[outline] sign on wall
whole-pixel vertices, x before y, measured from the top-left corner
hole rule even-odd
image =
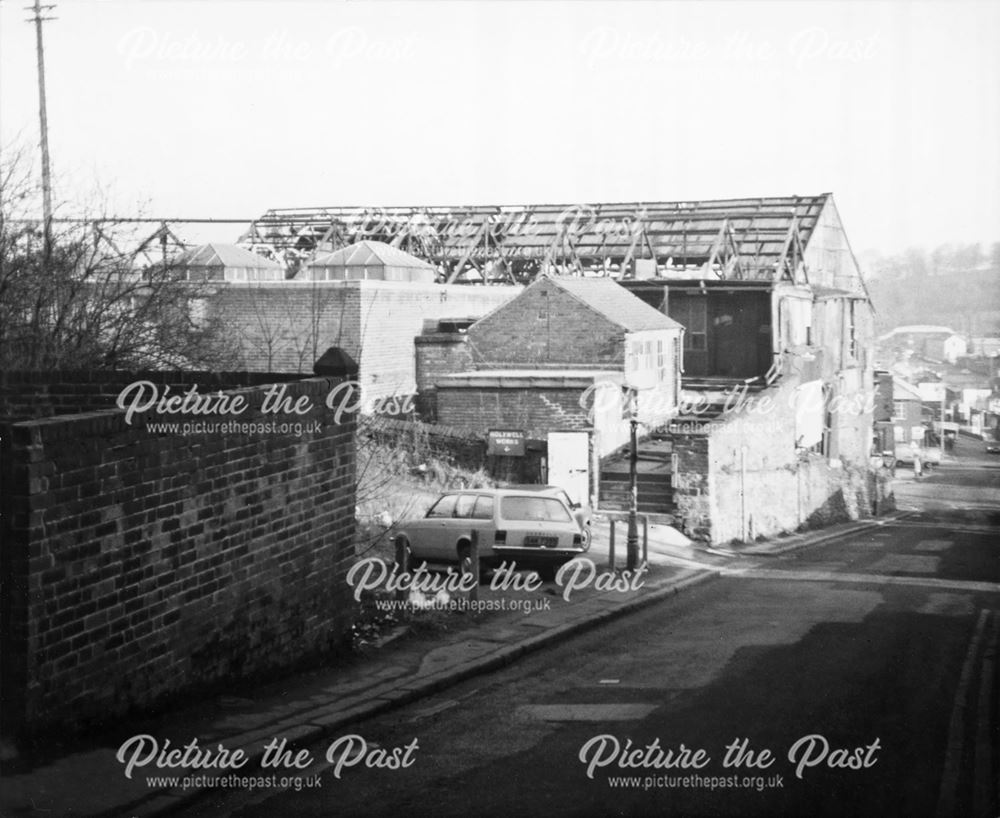
[[[524,430],[488,430],[488,442],[487,454],[501,456],[525,456],[526,434]]]

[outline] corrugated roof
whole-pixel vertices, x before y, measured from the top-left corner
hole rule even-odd
[[[666,329],[683,329],[680,324],[631,293],[612,279],[597,277],[593,278],[551,277],[546,276],[538,281],[548,280],[615,324],[631,332]]]
[[[184,251],[176,260],[175,264],[188,267],[235,268],[246,268],[276,270],[284,271],[284,266],[272,260],[256,254],[236,245],[220,243],[208,243]]]
[[[371,240],[363,240],[329,253],[317,256],[309,265],[317,267],[338,267],[349,266],[370,267],[379,266],[413,268],[434,270],[433,265],[411,254],[383,242]]]

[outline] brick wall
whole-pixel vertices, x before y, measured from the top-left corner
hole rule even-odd
[[[119,409],[3,424],[1,429],[2,607],[4,719],[27,730],[96,722],[161,703],[175,695],[289,666],[336,645],[348,628],[351,608],[344,577],[353,555],[355,455],[353,415],[336,424],[323,400],[337,379],[315,378],[287,383],[289,396],[309,396],[311,409],[293,420],[323,427],[301,433],[154,433],[145,424],[165,419],[150,413],[128,424]],[[249,405],[239,422],[289,422],[289,416],[261,416],[262,385],[241,390]]]
[[[503,310],[484,318],[467,330],[475,362],[480,368],[527,367],[539,368],[554,367],[622,368],[624,364],[624,330],[585,306],[575,298],[552,283],[542,282],[524,291]]]
[[[469,370],[473,368],[471,351],[464,333],[444,332],[446,333],[431,333],[415,337],[415,381],[418,394],[417,401],[417,408],[422,418],[432,422],[437,419],[436,381],[441,376]]]
[[[196,384],[201,392],[295,380],[301,376],[295,374],[263,372],[182,372],[174,371],[136,372],[105,370],[83,371],[0,371],[0,419],[10,421],[103,410],[114,408],[119,395],[124,388],[138,380],[146,380],[157,385],[183,391]]]
[[[544,389],[453,386],[439,386],[437,394],[438,418],[441,423],[482,431],[492,428],[512,428],[524,430],[528,436],[544,438],[547,432],[554,430],[566,431],[590,429],[592,425],[587,410],[580,406],[581,388],[558,389],[550,387]]]
[[[367,397],[383,397],[395,394],[411,394],[416,392],[414,338],[421,334],[427,321],[450,317],[479,317],[513,298],[520,289],[512,286],[479,287],[456,285],[425,285],[391,282],[365,281],[361,284],[361,315],[362,349],[359,361],[363,393]]]
[[[479,317],[512,298],[520,289],[512,286],[481,287],[382,281],[311,282],[295,281],[221,284],[211,299],[213,312],[227,323],[241,342],[242,365],[251,370],[303,373],[311,371],[312,362],[329,346],[340,346],[359,363],[363,401],[416,392],[414,337],[421,334],[428,322],[450,317]]]

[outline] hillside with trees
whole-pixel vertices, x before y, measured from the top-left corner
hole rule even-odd
[[[986,245],[978,244],[966,245],[946,244],[931,250],[912,248],[898,255],[887,256],[870,254],[860,259],[877,313],[877,326],[880,333],[898,326],[914,324],[945,325],[964,335],[987,335],[1000,333],[1000,241]]]

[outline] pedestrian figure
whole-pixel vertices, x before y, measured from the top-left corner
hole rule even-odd
[[[922,475],[922,467],[920,451],[914,447],[913,457],[914,469],[914,475],[918,480]]]

